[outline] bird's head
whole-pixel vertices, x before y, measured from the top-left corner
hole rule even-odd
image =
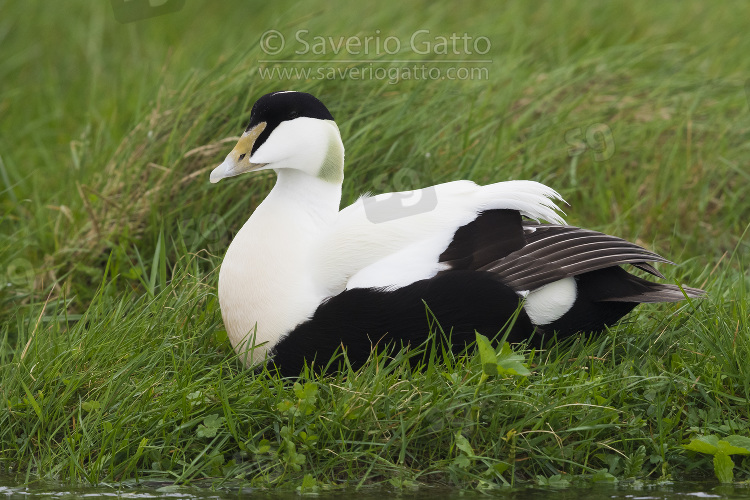
[[[291,91],[281,91],[267,94],[258,99],[252,108],[250,121],[243,135],[221,165],[211,171],[210,182],[215,183],[224,178],[238,175],[245,172],[272,169],[277,171],[281,169],[295,169],[329,182],[338,183],[343,182],[343,162],[344,150],[339,131],[333,117],[323,103],[310,94]]]

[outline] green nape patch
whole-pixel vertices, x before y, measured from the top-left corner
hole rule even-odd
[[[341,162],[341,158],[344,158],[344,153],[339,142],[332,139],[329,143],[327,152],[319,173],[317,177],[322,180],[336,184],[340,184],[344,179],[344,166]],[[335,122],[331,126],[336,127]]]

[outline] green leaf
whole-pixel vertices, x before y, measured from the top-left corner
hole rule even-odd
[[[743,447],[732,446],[728,441],[724,440],[720,440],[718,443],[718,453],[722,453],[728,455],[745,455],[750,454],[750,451]]]
[[[224,417],[221,417],[217,414],[213,414],[208,416],[204,418],[204,423],[207,427],[218,428],[222,427],[224,419]]]
[[[285,413],[289,411],[295,405],[289,400],[283,400],[277,404],[277,410],[282,413]]]
[[[721,452],[714,454],[713,462],[715,475],[721,483],[733,483],[733,471],[734,463],[729,456]]]
[[[498,375],[497,364],[497,357],[495,351],[487,337],[477,332],[476,333],[476,342],[484,375],[493,376]]]
[[[229,342],[228,338],[228,334],[226,330],[217,330],[214,334],[214,338],[216,343],[220,345]]]
[[[509,343],[505,342],[498,355],[488,338],[476,332],[476,338],[477,350],[478,350],[484,376],[509,375],[516,375],[527,376],[532,373],[522,364],[525,360],[524,356],[513,351]]]
[[[96,401],[86,401],[81,404],[81,407],[84,411],[88,412],[97,411],[100,409],[100,403]]]
[[[733,447],[738,448],[744,449],[744,452],[736,452],[736,454],[750,454],[750,438],[743,436],[736,435],[732,435],[724,438],[724,440]]]
[[[558,488],[566,488],[570,486],[570,481],[562,476],[560,475],[553,475],[547,479],[547,486]]]
[[[468,440],[462,435],[460,431],[456,433],[455,438],[456,447],[469,457],[473,457],[474,453],[472,448]]]
[[[301,491],[308,490],[312,490],[316,488],[317,482],[315,478],[308,472],[303,478],[301,486]]]
[[[219,417],[218,414],[213,414],[204,418],[203,424],[199,425],[196,432],[197,436],[200,437],[212,438],[215,437],[218,431],[223,425],[224,417]]]
[[[700,436],[691,440],[689,444],[682,447],[692,451],[713,455],[720,453],[727,455],[746,455],[750,454],[750,438],[736,435],[730,436],[720,440],[718,436],[714,435]]]
[[[617,482],[617,479],[605,469],[602,469],[593,474],[591,478],[591,482]]]
[[[634,454],[626,458],[625,465],[624,475],[626,478],[639,477],[646,457],[646,449],[644,445],[641,445]]]
[[[313,382],[308,382],[303,385],[298,382],[296,382],[293,387],[294,392],[298,399],[310,403],[314,402],[316,398],[318,390],[317,385]]]
[[[517,353],[512,350],[509,343],[505,342],[497,358],[498,359],[497,370],[499,374],[517,375],[526,376],[530,375],[531,373],[522,363],[526,358],[522,355]]]
[[[304,394],[303,393],[303,387],[299,382],[295,382],[293,386],[293,390],[295,394],[299,399],[303,399]]]
[[[318,391],[317,385],[312,382],[306,382],[303,387],[300,383],[295,383],[294,388],[295,393],[299,399],[298,407],[300,411],[306,415],[311,414],[315,408],[315,402],[317,397]]]
[[[197,427],[196,434],[199,438],[211,438],[215,437],[217,433],[217,429],[207,427],[202,424]]]
[[[270,441],[267,439],[261,439],[258,444],[257,449],[259,454],[262,454],[267,453],[271,450]]]
[[[713,434],[708,436],[700,436],[691,440],[689,444],[683,446],[684,449],[707,454],[714,455],[718,452],[719,438]]]

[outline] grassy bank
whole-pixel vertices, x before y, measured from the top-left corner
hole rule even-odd
[[[582,3],[507,4],[493,17],[481,3],[464,6],[460,17],[435,4],[407,12],[396,2],[366,14],[323,4],[262,5],[188,3],[180,12],[129,24],[117,24],[108,5],[70,4],[0,4],[0,117],[1,196],[0,273],[5,284],[0,295],[0,461],[21,478],[50,477],[94,482],[144,478],[185,481],[242,479],[256,485],[319,488],[348,484],[493,486],[525,480],[562,481],[583,475],[595,479],[712,477],[712,458],[680,448],[696,435],[750,435],[748,260],[749,183],[748,42],[743,27],[749,8],[739,1],[710,9],[699,3],[609,3],[593,8]],[[643,307],[615,329],[595,339],[579,338],[541,352],[518,349],[532,375],[483,378],[479,358],[439,359],[424,371],[412,372],[403,352],[375,358],[356,376],[346,372],[330,379],[304,375],[297,384],[242,370],[226,341],[215,295],[216,269],[232,236],[272,186],[272,175],[244,176],[218,186],[208,185],[208,172],[226,154],[258,95],[285,88],[312,92],[330,106],[348,149],[344,204],[366,191],[381,192],[464,178],[484,183],[508,179],[535,179],[557,188],[570,204],[568,222],[635,240],[681,264],[661,270],[673,281],[708,288],[708,299],[679,305]],[[437,68],[480,69],[467,79],[396,77],[301,79],[263,73],[271,69],[375,72],[375,68],[409,68],[398,59]],[[455,33],[489,39],[488,54],[418,54],[408,42],[418,29],[431,30],[422,43]],[[365,57],[334,50],[339,37],[398,37],[402,51]],[[278,54],[263,52],[258,40],[272,28],[288,42]],[[316,36],[330,37],[321,55],[305,48]],[[750,465],[735,457],[737,480],[750,476]]]

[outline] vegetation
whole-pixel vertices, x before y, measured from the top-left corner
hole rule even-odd
[[[108,3],[0,2],[0,163],[2,226],[0,238],[0,464],[20,479],[51,478],[95,483],[147,478],[178,482],[225,481],[308,490],[377,484],[395,488],[434,484],[489,488],[526,481],[562,486],[580,478],[594,480],[711,478],[717,463],[725,481],[750,479],[744,438],[750,437],[750,313],[747,230],[750,219],[747,79],[750,72],[747,3],[549,2],[507,2],[492,16],[484,4],[441,5],[425,2],[417,10],[391,1],[370,12],[320,1],[303,3],[188,2],[180,12],[128,24],[117,24]],[[212,187],[207,174],[230,149],[258,95],[284,88],[313,92],[327,104],[338,121],[347,150],[344,204],[366,191],[382,192],[465,178],[485,183],[509,179],[534,179],[556,187],[571,205],[567,221],[634,240],[680,263],[660,269],[674,281],[708,289],[706,300],[644,307],[598,338],[578,337],[541,351],[505,347],[493,354],[485,343],[462,358],[434,351],[427,367],[411,371],[408,352],[378,353],[361,371],[322,378],[306,372],[294,381],[243,369],[227,343],[215,293],[217,268],[231,237],[272,186],[273,174],[247,175]],[[434,68],[485,68],[489,79],[422,79],[334,78],[338,70],[410,66],[395,59]],[[408,42],[419,29],[430,29],[427,40],[455,34],[490,40],[487,54],[418,54]],[[352,55],[335,47],[340,37],[400,38],[401,52]],[[260,69],[334,69],[326,78],[264,77]],[[271,28],[284,35],[287,43],[279,53],[261,47],[262,34]],[[334,37],[320,55],[295,38]]]

